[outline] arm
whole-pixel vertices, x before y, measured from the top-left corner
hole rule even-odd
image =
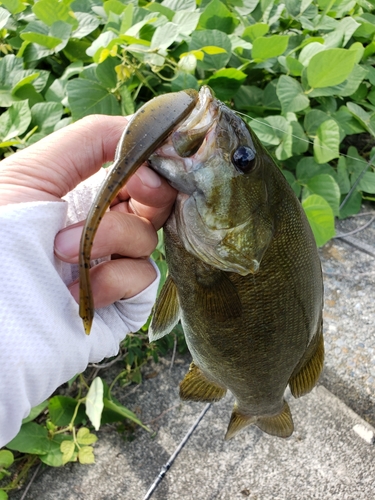
[[[84,119],[44,139],[38,143],[4,160],[0,167],[0,265],[3,285],[0,291],[0,447],[12,439],[32,407],[44,400],[60,385],[85,368],[89,362],[95,362],[118,353],[119,343],[129,331],[135,331],[146,321],[154,301],[158,283],[157,272],[148,257],[156,245],[156,231],[168,216],[176,194],[167,183],[146,167],[142,167],[117,197],[110,211],[104,217],[93,247],[93,258],[99,259],[115,253],[116,259],[104,261],[91,269],[94,299],[97,310],[91,336],[86,336],[77,310],[78,285],[74,280],[78,255],[78,244],[83,223],[75,222],[85,214],[86,206],[91,204],[92,188],[82,183],[77,190],[71,191],[81,180],[86,179],[99,170],[102,164],[112,158],[126,120],[120,117],[95,116]],[[67,220],[76,223],[64,229]],[[66,196],[67,202],[61,201],[61,196]]]

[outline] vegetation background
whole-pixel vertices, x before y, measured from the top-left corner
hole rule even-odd
[[[274,157],[305,209],[319,246],[334,236],[334,220],[359,212],[363,200],[375,200],[375,89],[375,0],[166,0],[160,1],[126,0],[0,0],[0,154],[4,157],[91,113],[130,115],[155,95],[208,84],[219,98],[242,115]],[[129,422],[142,425],[137,416],[119,403],[110,393],[114,383],[128,384],[141,381],[141,365],[172,348],[185,349],[181,330],[156,344],[148,345],[146,325],[137,335],[128,336],[121,348],[122,370],[108,386],[98,374],[108,363],[75,378],[56,395],[36,408],[25,421],[19,434],[0,454],[0,500],[6,500],[9,492],[23,483],[29,469],[38,461],[50,466],[59,466],[71,461],[94,462],[93,445],[97,438],[91,431],[108,422],[116,422],[122,431],[129,430]],[[154,255],[164,278],[167,271],[160,244]]]

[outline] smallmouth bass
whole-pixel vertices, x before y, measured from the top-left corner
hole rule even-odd
[[[179,192],[173,211],[164,227],[165,243],[169,274],[155,305],[149,333],[150,340],[155,340],[170,332],[176,322],[181,321],[193,361],[187,374],[180,385],[180,395],[183,400],[214,402],[221,399],[229,389],[236,401],[225,438],[230,439],[247,425],[254,424],[267,433],[282,437],[289,437],[293,431],[293,419],[283,395],[288,384],[295,398],[304,395],[314,387],[322,370],[324,353],[322,326],[323,288],[320,263],[314,238],[301,206],[284,177],[252,131],[235,113],[215,98],[208,87],[202,87],[194,106],[166,135],[148,156],[150,167],[166,178]]]

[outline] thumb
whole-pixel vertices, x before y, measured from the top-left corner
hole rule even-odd
[[[80,120],[75,123],[57,131],[25,149],[14,154],[1,162],[2,172],[2,184],[7,183],[24,191],[28,202],[35,196],[35,200],[52,201],[59,199],[81,182],[99,170],[103,163],[113,160],[117,144],[125,127],[128,122],[126,118],[119,116],[91,115]]]

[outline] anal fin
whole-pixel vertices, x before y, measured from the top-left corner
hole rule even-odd
[[[251,416],[242,414],[235,404],[224,440],[228,440],[232,438],[240,431],[247,426],[254,424],[268,434],[284,438],[289,437],[293,432],[294,426],[289,406],[284,400],[284,405],[280,413],[274,416]]]
[[[185,400],[203,402],[214,402],[220,400],[226,393],[226,389],[213,383],[206,378],[198,367],[197,367],[193,361],[190,366],[189,370],[180,384],[180,399]]]
[[[168,334],[179,321],[179,303],[176,285],[170,276],[168,276],[158,297],[152,311],[152,318],[148,333],[150,342],[157,340]]]
[[[295,398],[301,397],[311,391],[317,383],[323,368],[324,356],[324,344],[322,331],[320,331],[317,339],[312,346],[312,354],[307,357],[307,361],[300,367],[298,367],[292,375],[289,381],[289,385],[292,393]]]

